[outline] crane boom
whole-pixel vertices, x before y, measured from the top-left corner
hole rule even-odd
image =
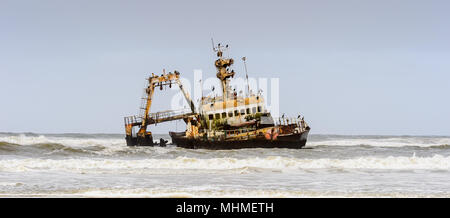
[[[159,76],[152,74],[152,76],[148,78],[148,85],[145,91],[146,95],[144,99],[146,100],[145,107],[140,109],[144,109],[143,114],[140,125],[140,129],[137,133],[138,141],[140,137],[142,139],[146,138],[151,137],[151,132],[147,131],[147,125],[151,124],[149,114],[152,103],[152,97],[156,87],[158,87],[162,90],[163,86],[171,86],[173,81],[178,85],[186,100],[189,104],[192,114],[195,114],[195,106],[192,100],[189,95],[184,88],[180,80],[180,74],[178,71],[174,71],[174,73],[165,74],[164,72],[161,76]],[[126,129],[126,134],[131,136],[131,127],[137,123],[135,123],[127,128]]]

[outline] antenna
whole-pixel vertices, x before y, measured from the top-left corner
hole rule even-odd
[[[246,62],[246,57],[242,57],[242,61],[243,59],[246,74],[247,86],[247,96],[248,96],[250,95],[249,82],[247,69]]]

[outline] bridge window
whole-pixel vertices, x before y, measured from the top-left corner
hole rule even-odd
[[[245,109],[241,109],[240,111],[241,115],[245,115]]]
[[[222,114],[222,118],[226,118],[226,112],[223,112]]]
[[[213,118],[213,114],[209,114],[209,120],[212,120]]]
[[[257,107],[258,112],[262,112],[262,107],[260,106]]]
[[[233,117],[233,112],[231,111],[228,112],[228,117]]]
[[[253,107],[252,109],[252,113],[255,114],[256,112],[256,107]]]
[[[239,114],[238,110],[235,110],[234,112],[234,116],[238,116]]]
[[[250,108],[247,108],[246,111],[247,114],[250,114]]]
[[[215,114],[215,119],[220,119],[220,114],[218,113]]]

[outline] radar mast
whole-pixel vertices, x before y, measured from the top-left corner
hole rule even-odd
[[[222,53],[230,47],[228,45],[224,46],[219,43],[216,47],[213,42],[213,51],[217,53],[216,54],[218,58],[215,62],[215,66],[217,70],[217,74],[216,75],[217,77],[221,82],[223,97],[224,100],[228,99],[229,91],[229,77],[233,78],[235,74],[234,70],[231,70],[230,67],[234,62],[235,61],[231,58],[224,58]]]

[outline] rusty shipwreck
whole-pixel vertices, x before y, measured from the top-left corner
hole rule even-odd
[[[235,71],[230,69],[234,62],[232,58],[223,58],[223,51],[229,47],[218,44],[212,47],[217,57],[214,63],[217,70],[217,77],[221,83],[222,95],[202,97],[197,108],[180,81],[180,73],[176,71],[159,75],[152,74],[148,79],[148,84],[144,92],[141,107],[141,114],[134,116],[124,117],[127,146],[165,146],[167,141],[160,139],[159,143],[154,141],[152,133],[148,130],[148,126],[158,123],[182,119],[186,124],[186,131],[180,132],[168,132],[174,145],[185,148],[220,149],[261,148],[301,148],[305,146],[310,128],[301,115],[291,118],[283,117],[273,118],[270,113],[265,107],[264,99],[260,92],[253,94],[250,90],[245,95],[238,93],[230,87],[230,81],[235,77]],[[178,111],[167,111],[150,113],[153,93],[158,89],[163,90],[163,86],[178,85],[190,107],[189,111],[184,110]]]

